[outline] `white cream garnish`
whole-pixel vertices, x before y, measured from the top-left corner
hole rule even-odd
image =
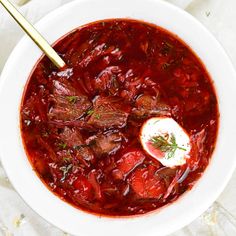
[[[189,153],[191,148],[190,143],[190,139],[188,135],[184,130],[174,119],[165,117],[155,117],[151,118],[144,123],[141,130],[140,139],[142,145],[144,149],[147,153],[161,162],[163,166],[170,167],[184,165],[189,157]]]

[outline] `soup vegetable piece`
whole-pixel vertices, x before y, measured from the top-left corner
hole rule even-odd
[[[124,216],[142,214],[152,211],[172,202],[185,192],[191,189],[208,165],[216,143],[219,113],[216,95],[211,79],[202,63],[192,50],[179,39],[167,31],[154,25],[134,20],[115,19],[92,23],[75,30],[56,42],[55,47],[68,66],[59,72],[46,57],[41,58],[33,70],[25,88],[20,112],[22,137],[27,155],[35,171],[48,188],[62,199],[80,209],[93,213],[110,216]],[[142,138],[148,133],[149,139]]]

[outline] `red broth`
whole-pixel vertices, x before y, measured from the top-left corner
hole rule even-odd
[[[21,119],[21,132],[26,152],[33,167],[36,172],[49,189],[62,199],[76,207],[94,213],[111,216],[122,216],[142,214],[152,211],[174,201],[182,194],[191,188],[203,173],[209,162],[216,143],[219,113],[216,95],[211,79],[202,63],[189,47],[171,33],[157,26],[139,21],[122,19],[115,19],[92,23],[74,30],[56,43],[55,48],[66,62],[68,67],[59,72],[46,57],[42,58],[35,67],[26,86],[20,113]],[[155,116],[165,116],[174,118],[189,134],[191,142],[190,158],[185,165],[172,168],[165,167],[146,153],[141,146],[139,139],[140,128],[147,119]]]

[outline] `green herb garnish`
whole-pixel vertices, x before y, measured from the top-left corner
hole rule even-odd
[[[69,166],[63,166],[59,168],[62,172],[62,176],[63,175],[61,179],[61,181],[64,181],[67,176],[68,172],[72,169],[73,165],[71,164],[67,165]]]
[[[173,49],[173,45],[170,43],[165,41],[161,44],[163,45],[161,49],[161,53],[164,54],[169,54],[172,49]]]
[[[161,64],[163,65],[161,66],[163,70],[164,70],[168,69],[171,64],[169,63],[163,63],[165,64]]]
[[[83,148],[90,147],[96,144],[96,140],[94,139],[95,140],[91,140],[88,144],[84,144],[78,145],[73,146],[73,149],[77,150],[81,150]]]
[[[65,163],[71,162],[72,158],[70,157],[63,157],[63,162],[67,162]]]
[[[94,112],[94,110],[92,109],[87,111],[87,115],[91,116]]]
[[[78,97],[76,96],[67,96],[67,100],[71,103],[74,104],[78,101]]]
[[[101,117],[101,115],[99,114],[95,114],[95,118],[98,119],[102,118]]]
[[[58,146],[59,148],[64,149],[67,147],[67,144],[62,142],[63,143],[59,143]]]
[[[172,133],[169,141],[167,136],[167,138],[160,135],[158,136],[152,137],[150,141],[153,146],[154,147],[158,149],[163,152],[167,153],[167,159],[169,159],[173,157],[177,149],[183,150],[186,151],[186,149],[181,147],[177,145],[175,136]]]
[[[165,46],[171,49],[173,48],[173,45],[170,43],[166,41],[164,43]]]
[[[91,110],[88,110],[87,113],[88,116],[95,115],[93,116],[97,119],[100,119],[101,117],[101,115],[96,113],[95,112],[92,108]]]
[[[83,148],[88,147],[88,145],[86,144],[80,144],[82,145],[77,145],[73,146],[73,149],[78,150],[82,149]]]
[[[205,13],[208,18],[209,17],[211,13],[210,11],[206,12]]]

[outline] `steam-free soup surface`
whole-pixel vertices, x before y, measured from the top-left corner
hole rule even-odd
[[[138,21],[122,19],[115,19],[90,24],[77,29],[57,42],[55,47],[65,61],[68,66],[59,72],[47,58],[43,57],[35,67],[26,86],[20,113],[21,119],[21,130],[26,152],[34,170],[50,190],[67,202],[81,209],[94,213],[112,216],[118,216],[144,214],[176,200],[179,196],[192,187],[202,174],[208,164],[216,142],[218,119],[218,112],[216,95],[210,78],[201,62],[188,46],[172,34],[156,26]],[[139,138],[141,128],[145,121],[153,117],[171,117],[183,127],[190,138],[191,146],[190,157],[184,165],[169,168],[164,166],[144,151]]]

